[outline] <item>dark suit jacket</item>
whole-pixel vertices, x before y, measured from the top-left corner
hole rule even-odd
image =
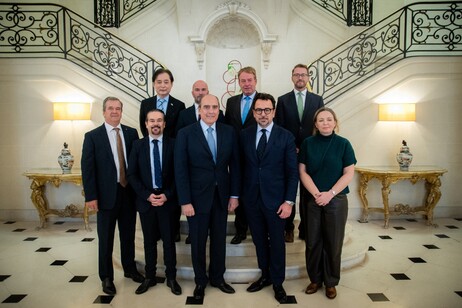
[[[151,167],[150,158],[152,154],[150,150],[149,140],[149,136],[142,139],[135,141],[129,159],[128,180],[135,191],[137,196],[136,201],[137,210],[141,213],[148,211],[151,207],[151,205],[147,200],[147,199],[153,191]],[[162,175],[163,191],[168,201],[162,206],[167,207],[173,207],[177,206],[176,198],[176,192],[174,180],[174,164],[173,160],[174,146],[174,140],[167,137],[168,136],[163,136],[162,145]]]
[[[275,124],[272,129],[262,160],[259,162],[256,151],[256,141],[257,125],[253,125],[243,130],[240,135],[240,142],[243,160],[242,198],[247,207],[257,203],[258,193],[258,191],[265,207],[271,210],[277,210],[284,201],[291,201],[295,202],[299,179],[297,157],[294,138],[290,132]]]
[[[236,135],[232,127],[222,123],[216,123],[217,145],[217,161],[215,165],[212,155],[201,127],[199,121],[179,131],[176,139],[174,159],[175,163],[175,178],[178,194],[179,204],[182,205],[191,203],[197,213],[206,213],[210,212],[214,198],[215,188],[218,188],[220,205],[226,210],[230,196],[239,196],[240,188],[240,178],[239,153]]]
[[[239,135],[240,131],[244,128],[248,127],[256,123],[255,119],[252,112],[252,109],[250,109],[245,121],[242,125],[241,110],[240,106],[243,94],[230,97],[227,101],[226,109],[225,114],[225,123],[232,126],[235,130],[237,135]]]
[[[279,97],[277,102],[276,113],[274,122],[291,132],[295,138],[296,147],[299,148],[304,139],[312,135],[313,131],[313,118],[316,111],[320,108],[324,106],[323,98],[320,96],[313,93],[307,92],[302,120],[299,119],[295,95],[294,91],[291,91]]]
[[[177,134],[179,130],[198,121],[196,115],[195,108],[195,104],[185,109],[180,112],[176,127],[176,133],[174,134]],[[218,121],[219,122],[224,123],[224,116],[222,111],[220,110]]]
[[[81,165],[83,186],[85,194],[85,201],[98,200],[98,207],[101,209],[112,209],[116,203],[117,185],[117,171],[113,154],[111,150],[110,142],[104,124],[85,134],[82,151]],[[133,142],[139,139],[136,129],[121,124],[126,148],[126,155],[129,157]]]
[[[166,126],[164,130],[163,135],[171,138],[175,138],[177,121],[179,116],[180,111],[185,109],[185,104],[181,101],[169,95],[169,100],[167,110],[165,117]],[[150,98],[146,99],[141,102],[139,118],[140,128],[143,136],[146,137],[148,134],[145,124],[146,117],[147,113],[157,107],[157,96],[155,96]]]

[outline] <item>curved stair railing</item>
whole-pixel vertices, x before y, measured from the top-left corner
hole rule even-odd
[[[328,103],[374,75],[389,67],[402,59],[421,56],[462,56],[462,1],[457,1],[449,2],[437,2],[415,3],[402,8],[381,21],[365,30],[315,61],[309,67],[310,83],[314,92],[322,96],[327,104]]]
[[[0,7],[0,58],[59,58],[68,60],[123,91],[138,101],[152,96],[152,91],[151,77],[155,69],[163,65],[114,35],[72,11],[59,5],[47,4],[8,4],[2,3]]]

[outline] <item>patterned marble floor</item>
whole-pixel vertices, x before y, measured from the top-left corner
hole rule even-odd
[[[303,292],[308,282],[307,278],[287,281],[283,285],[294,302],[286,305],[297,307],[441,307],[462,307],[462,218],[436,218],[437,228],[425,225],[422,219],[395,219],[390,220],[390,229],[383,229],[383,220],[374,220],[367,223],[349,221],[355,235],[368,243],[369,249],[365,262],[359,266],[342,272],[337,299],[327,300],[322,289],[313,295],[307,295]],[[174,296],[165,284],[159,284],[142,295],[134,294],[138,284],[124,277],[120,270],[116,271],[115,284],[118,290],[115,297],[103,295],[97,273],[97,240],[96,231],[86,231],[79,221],[57,221],[49,225],[47,229],[35,230],[37,222],[0,221],[0,307],[131,307],[194,307],[186,303],[192,294],[195,283],[185,280],[178,280],[184,291],[181,296]],[[233,284],[237,294],[230,295],[222,293],[217,289],[208,286],[202,307],[275,307],[282,306],[274,300],[271,286],[253,294],[246,292],[247,284]]]

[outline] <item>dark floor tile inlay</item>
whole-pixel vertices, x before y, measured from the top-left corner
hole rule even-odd
[[[417,222],[417,220],[415,219],[405,219],[409,222]]]
[[[406,228],[401,226],[396,226],[398,227],[394,227],[394,229],[399,230],[406,230]]]
[[[390,300],[382,293],[367,293],[367,294],[373,302],[388,301]]]
[[[0,282],[2,282],[8,278],[12,276],[10,275],[0,275]]]
[[[186,305],[203,305],[203,299],[199,300],[197,300],[192,296],[188,296],[186,300],[185,306]]]
[[[55,260],[54,262],[49,265],[53,266],[61,266],[68,262],[68,260]]]
[[[88,277],[89,276],[75,276],[68,282],[74,282],[81,283],[85,281]]]
[[[450,237],[444,234],[435,234],[435,236],[437,236],[439,238],[448,238]]]
[[[460,228],[454,225],[446,225],[447,228],[452,229],[458,229]]]
[[[426,263],[426,261],[419,257],[411,257],[408,259],[415,263]]]
[[[25,241],[34,241],[38,238],[36,237],[29,237],[25,239],[23,240]]]
[[[13,230],[13,232],[22,232],[26,230],[27,229],[20,228],[18,229]]]
[[[83,241],[81,242],[91,242],[95,239],[93,238],[85,238],[81,240]]]
[[[294,295],[287,295],[287,300],[285,304],[297,304],[297,303],[296,299]]]
[[[12,294],[1,303],[18,303],[24,298],[28,295],[26,294]]]
[[[410,280],[410,279],[406,274],[402,273],[392,273],[391,276],[397,280]]]
[[[49,247],[42,247],[38,249],[37,248],[36,252],[46,252],[52,248]]]
[[[422,245],[428,249],[440,249],[440,248],[432,244],[431,244]]]
[[[462,218],[455,218],[455,220],[460,221],[462,221]]]
[[[93,303],[96,304],[110,304],[114,296],[106,295],[100,295],[95,299]]]
[[[78,231],[80,229],[70,229],[65,232],[69,233],[74,233]]]
[[[156,282],[159,284],[163,284],[165,282],[166,278],[164,277],[154,277],[156,278]]]
[[[53,223],[56,225],[61,225],[65,223],[64,221],[57,221]]]
[[[390,236],[386,235],[382,235],[380,236],[379,237],[379,238],[384,239],[392,239]]]
[[[368,251],[376,251],[376,250],[373,246],[369,246]]]
[[[7,221],[3,224],[13,224],[17,222],[14,221]]]
[[[455,293],[461,297],[462,297],[462,291],[455,291]]]

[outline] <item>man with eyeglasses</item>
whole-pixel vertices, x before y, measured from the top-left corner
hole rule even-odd
[[[261,277],[247,288],[247,292],[256,292],[272,284],[276,300],[280,303],[287,303],[287,295],[282,285],[285,279],[285,271],[286,259],[284,233],[285,219],[291,215],[296,195],[299,177],[298,172],[297,157],[294,138],[289,131],[273,123],[275,112],[275,99],[270,94],[262,93],[257,93],[252,108],[254,117],[257,123],[243,130],[240,135],[241,153],[243,168],[243,184],[241,200],[245,203],[245,210],[251,234],[256,250],[258,265],[261,271]]]
[[[295,138],[295,144],[298,154],[300,146],[304,139],[312,135],[313,131],[313,118],[316,111],[320,108],[324,106],[323,98],[309,91],[307,87],[308,79],[308,67],[303,64],[296,64],[292,71],[292,81],[294,85],[294,89],[278,98],[276,110],[276,115],[274,121],[279,125],[285,128],[291,132]],[[285,235],[285,242],[294,242],[294,226],[295,208],[291,216],[286,220]],[[300,194],[299,205],[300,217],[305,217],[304,212],[304,206],[307,192],[303,185],[300,185]],[[301,219],[299,227],[299,238],[305,239],[304,221]]]

